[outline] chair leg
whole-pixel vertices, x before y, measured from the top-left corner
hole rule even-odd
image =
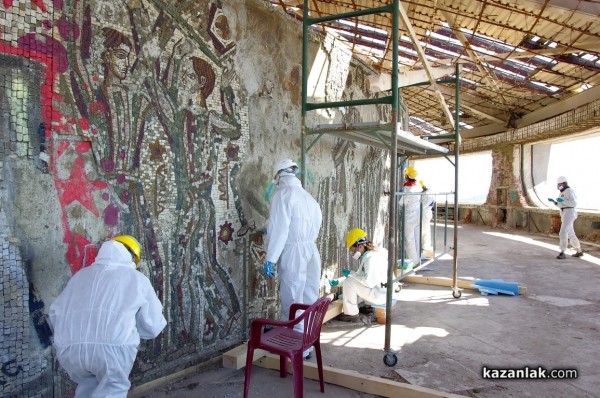
[[[280,355],[280,378],[286,378],[287,376],[287,364],[288,360],[286,356]]]
[[[323,394],[324,392],[324,387],[323,370],[321,352],[320,342],[317,340],[314,345],[316,358],[317,360],[318,371],[320,384],[320,389]]]
[[[245,371],[244,392],[244,398],[247,398],[249,393],[249,388],[253,362],[253,353],[254,349],[249,347],[247,351],[246,366]]]
[[[294,398],[303,398],[303,368],[304,364],[303,361],[303,352],[299,351],[291,358],[292,362],[293,380]]]

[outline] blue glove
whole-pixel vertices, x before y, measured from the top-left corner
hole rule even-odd
[[[269,261],[266,261],[263,266],[263,271],[264,275],[270,278],[274,277],[275,268],[275,264]]]
[[[330,286],[334,287],[339,285],[339,281],[336,279],[332,279],[334,280],[329,280],[329,282]]]
[[[556,203],[556,200],[552,198],[548,198],[548,201],[555,203]]]
[[[559,198],[556,199],[556,202],[560,203],[564,202],[564,199],[559,197]]]
[[[344,277],[348,277],[350,275],[351,271],[348,269],[344,269],[342,270],[342,274]]]

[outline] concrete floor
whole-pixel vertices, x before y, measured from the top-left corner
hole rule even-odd
[[[459,227],[459,278],[502,279],[515,282],[527,287],[528,296],[482,296],[478,291],[464,289],[460,299],[453,299],[450,288],[419,284],[405,284],[393,312],[391,348],[397,351],[398,362],[392,369],[383,364],[385,327],[376,323],[369,325],[350,325],[332,320],[323,326],[321,339],[325,365],[398,380],[421,386],[478,398],[515,397],[600,397],[600,247],[584,243],[585,256],[581,258],[556,259],[558,238],[497,229],[491,230],[469,225]],[[230,397],[242,396],[245,369],[234,371],[215,366],[193,376],[148,389],[141,388],[131,393],[131,397]],[[483,380],[482,366],[493,368],[514,368],[577,369],[579,378],[572,380]],[[276,371],[253,366],[251,397],[291,397],[293,391],[291,377],[280,379]],[[369,397],[373,396],[329,384],[325,384],[325,395],[319,392],[318,381],[305,380],[305,397]],[[418,273],[425,276],[452,276],[452,261],[449,257],[439,259]]]

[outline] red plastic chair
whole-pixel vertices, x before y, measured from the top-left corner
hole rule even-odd
[[[293,374],[294,398],[303,398],[303,352],[314,345],[317,361],[321,392],[324,392],[323,374],[320,341],[320,334],[323,321],[331,300],[329,297],[322,297],[311,305],[295,303],[290,306],[290,321],[279,321],[260,318],[252,321],[250,338],[248,342],[244,389],[244,398],[248,397],[254,350],[261,349],[280,355],[280,377],[285,378],[287,374],[287,358],[291,359]],[[304,333],[293,330],[293,326],[304,320]],[[275,327],[266,333],[262,332],[266,325]],[[305,310],[302,314],[297,317],[295,315],[298,310]]]

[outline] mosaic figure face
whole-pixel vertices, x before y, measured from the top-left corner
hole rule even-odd
[[[108,69],[110,73],[122,81],[126,77],[129,67],[129,56],[131,49],[127,44],[121,43],[118,47],[109,49],[107,50],[105,58],[105,62],[107,63]]]
[[[193,57],[188,61],[183,63],[181,67],[179,80],[181,83],[180,89],[185,93],[180,96],[180,105],[192,109],[192,110],[199,107],[206,108],[206,99],[213,91],[215,84],[215,74],[211,65],[206,61],[197,57]]]
[[[187,60],[182,63],[179,75],[179,106],[195,111],[200,110],[196,108],[205,107],[205,101],[201,94],[201,89],[204,82],[197,77],[193,69],[192,62]]]
[[[104,38],[105,36],[104,45],[106,49],[104,53],[103,59],[108,74],[122,80],[126,77],[130,66],[129,63],[129,57],[132,47],[130,40],[123,34],[111,28],[103,28]]]
[[[193,69],[192,63],[190,59],[190,61],[186,61],[182,63],[180,74],[180,80],[181,84],[180,89],[187,91],[192,91],[196,92],[200,90],[202,82],[198,79]]]

